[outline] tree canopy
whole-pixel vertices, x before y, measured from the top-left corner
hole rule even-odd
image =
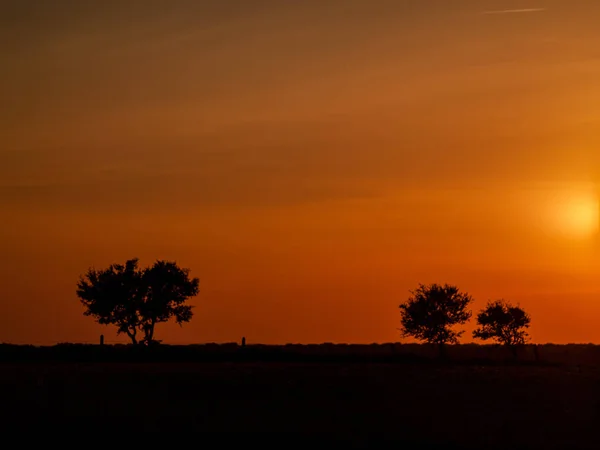
[[[77,295],[86,309],[84,315],[94,317],[99,324],[116,326],[118,334],[125,333],[134,344],[140,343],[147,344],[154,342],[154,333],[156,324],[173,319],[180,325],[191,320],[193,315],[192,306],[185,303],[188,299],[199,294],[199,278],[190,278],[189,269],[181,268],[173,261],[157,261],[150,267],[140,269],[137,258],[128,260],[125,264],[112,264],[107,269],[98,270],[91,268],[80,279],[77,285]]]
[[[499,343],[508,346],[514,346],[526,344],[528,337],[527,329],[530,327],[531,320],[530,316],[519,305],[515,306],[510,303],[503,300],[497,300],[488,303],[486,307],[478,313],[477,320],[478,327],[473,333],[473,337],[483,340],[494,340]]]
[[[462,292],[455,286],[446,284],[442,285],[437,284],[425,285],[421,284],[415,291],[411,291],[411,296],[405,303],[400,305],[401,315],[401,330],[404,336],[410,336],[428,343],[434,343],[442,346],[448,343],[457,343],[463,331],[456,330],[454,326],[463,324],[471,318],[471,312],[468,308],[473,300],[469,294]]]

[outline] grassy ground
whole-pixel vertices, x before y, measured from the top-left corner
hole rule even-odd
[[[2,400],[2,427],[8,429],[70,426],[80,431],[104,430],[167,431],[261,431],[326,432],[349,443],[384,437],[401,442],[473,448],[600,448],[598,428],[600,416],[600,370],[592,367],[483,366],[469,365],[460,366],[350,363],[136,363],[31,363],[0,363],[0,396]]]

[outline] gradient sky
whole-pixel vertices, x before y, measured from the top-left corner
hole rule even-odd
[[[489,299],[503,298],[523,305],[532,315],[535,342],[600,342],[600,240],[598,230],[600,163],[600,2],[593,0],[205,0],[1,0],[0,11],[0,342],[47,344],[65,341],[96,342],[101,332],[114,342],[115,334],[84,316],[74,291],[78,276],[91,266],[102,267],[137,256],[146,265],[157,259],[174,259],[201,279],[195,319],[183,328],[163,324],[156,337],[174,343],[239,341],[245,335],[249,342],[398,342],[399,305],[420,282],[453,283],[474,295],[478,309]]]

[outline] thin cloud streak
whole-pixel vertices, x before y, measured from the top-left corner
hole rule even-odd
[[[526,8],[524,9],[515,9],[503,10],[485,11],[481,14],[490,15],[511,14],[526,13],[543,12],[548,10],[545,8]]]

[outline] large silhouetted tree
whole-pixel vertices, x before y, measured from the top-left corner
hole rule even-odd
[[[459,338],[464,333],[453,328],[457,325],[463,324],[471,318],[471,313],[469,306],[473,300],[471,296],[460,291],[456,286],[435,284],[427,285],[420,284],[418,289],[411,291],[411,296],[406,303],[400,305],[401,315],[401,331],[404,336],[411,336],[419,340],[438,345],[442,357],[445,352],[445,345],[449,343],[457,343]]]
[[[515,306],[510,303],[503,300],[497,300],[490,303],[478,314],[477,319],[478,328],[473,332],[473,336],[478,339],[487,340],[491,339],[510,348],[513,353],[513,356],[517,356],[517,347],[526,343],[528,338],[527,329],[530,327],[531,319],[528,313],[523,310],[519,305]]]
[[[106,325],[116,325],[118,334],[125,333],[134,344],[142,343],[147,344],[154,342],[155,324],[173,319],[179,324],[189,321],[193,315],[192,306],[184,304],[189,298],[197,295],[199,288],[199,279],[189,277],[189,269],[180,268],[175,262],[157,261],[150,267],[143,269],[139,268],[137,259],[130,259],[124,265],[114,264],[103,270],[90,269],[80,279],[77,285],[77,294],[81,302],[86,307],[85,315],[94,317],[98,323]]]

